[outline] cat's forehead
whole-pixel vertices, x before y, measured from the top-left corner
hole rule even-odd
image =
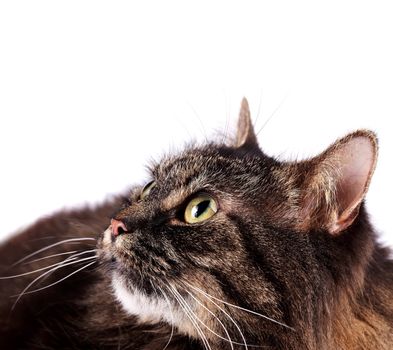
[[[219,170],[218,165],[225,163],[229,166],[230,164],[230,159],[223,156],[216,145],[210,145],[203,147],[188,147],[183,151],[173,155],[166,155],[157,163],[152,168],[153,176],[158,180],[163,180],[176,179],[180,182],[184,183],[197,176],[201,177],[209,175],[215,175]]]
[[[211,144],[199,147],[191,146],[176,155],[168,155],[163,157],[160,162],[156,163],[151,169],[154,179],[180,185],[195,183],[213,185],[219,182],[224,183],[233,180],[239,183],[246,177],[250,179],[253,177],[260,179],[267,168],[269,161],[260,155],[247,155],[241,154],[234,148],[221,145]]]

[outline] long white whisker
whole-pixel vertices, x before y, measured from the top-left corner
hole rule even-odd
[[[171,285],[168,283],[170,287],[168,289],[177,301],[182,309],[190,320],[197,332],[201,338],[201,342],[202,341],[205,348],[205,349],[209,349],[211,350],[210,344],[207,341],[206,337],[203,333],[197,322],[194,319],[182,302],[175,293],[175,292]]]
[[[0,280],[11,279],[28,275],[36,273],[42,271],[50,269],[53,267],[63,264],[63,263],[68,261],[75,260],[77,256],[91,252],[96,251],[96,249],[92,250],[90,250],[75,254],[60,262],[41,268],[31,271],[15,275],[9,276],[2,276],[1,275]]]
[[[221,339],[222,339],[229,342],[232,350],[234,349],[233,344],[234,343],[240,345],[244,345],[240,343],[233,342],[226,327],[225,326],[218,317],[201,302],[191,293],[188,291],[186,291],[194,300],[211,314],[219,323],[224,330],[227,336],[227,338],[225,338],[215,332],[208,327],[207,326],[208,330]]]
[[[242,331],[234,319],[221,307],[210,298],[207,293],[206,293],[198,288],[193,286],[186,282],[185,283],[195,290],[202,294],[212,303],[226,315],[231,321],[237,329],[243,341],[245,349],[249,350],[248,349],[248,346],[244,335]]]
[[[197,331],[203,342],[204,342],[204,341],[203,336],[198,328],[196,327],[195,322],[190,316],[188,312],[183,306],[177,297],[169,287],[168,290],[173,296],[178,303],[181,308],[184,312],[185,314],[190,320],[194,327]],[[205,342],[204,347],[206,348]]]
[[[199,304],[204,308],[214,317],[215,317],[220,324],[223,328],[229,339],[223,337],[218,334],[212,331],[213,334],[224,340],[232,343],[236,345],[261,348],[269,347],[270,346],[266,346],[251,344],[246,344],[234,341],[233,342],[229,335],[229,334],[226,327],[225,326],[217,316],[202,303],[193,295],[188,291],[186,290],[187,293]],[[221,308],[219,309],[222,311],[223,311]]]
[[[83,241],[90,240],[96,241],[96,239],[94,238],[89,238],[85,237],[83,238],[74,238],[61,241],[50,245],[40,249],[39,250],[28,255],[14,263],[12,266],[14,266],[26,260],[31,257],[36,255],[53,247],[69,242]]]
[[[168,297],[161,287],[157,286],[159,290],[160,290],[166,301],[168,305],[171,317],[171,333],[168,341],[163,349],[164,350],[166,350],[170,343],[173,337],[174,333],[174,318],[171,304]]]
[[[39,261],[47,259],[58,256],[68,255],[79,252],[76,250],[72,251],[62,253],[54,254],[40,258],[39,258],[25,262],[24,261],[23,265],[28,264]]]
[[[11,296],[14,297],[18,296],[17,297],[17,298],[13,305],[11,309],[11,311],[13,310],[20,299],[32,285],[45,276],[51,273],[60,268],[70,265],[75,264],[79,262],[84,260],[84,259],[79,259],[81,260],[71,261],[65,264],[64,262],[55,267],[48,271],[42,274],[36,278],[31,282],[28,285],[19,295],[17,295]],[[86,261],[88,259],[94,258],[96,257],[92,257],[90,258],[85,258]]]
[[[206,336],[198,324],[198,321],[203,324],[203,323],[192,310],[185,300],[181,295],[176,289],[174,286],[172,286],[169,284],[175,294],[177,295],[178,301],[182,303],[185,309],[183,310],[188,310],[190,317],[194,319],[195,325],[200,331],[202,336],[206,343],[207,348],[211,350],[211,347],[208,341]]]
[[[62,261],[48,266],[24,273],[19,274],[10,276],[4,276],[0,277],[0,280],[9,279],[11,279],[28,275],[38,272],[50,269],[56,266],[63,264],[65,260],[66,261],[74,260],[77,258],[68,258]]]
[[[69,261],[75,260],[78,256],[86,254],[91,252],[95,252],[98,250],[96,249],[91,249],[93,250],[88,250],[80,252],[76,254],[72,255],[65,259],[64,259],[62,263],[59,264],[65,263]],[[50,273],[44,277],[42,281],[44,281],[48,278],[50,277],[51,273]],[[53,270],[52,273],[56,271],[54,270]],[[96,255],[92,256],[95,257],[96,257]]]
[[[222,303],[240,310],[259,316],[272,322],[280,325],[286,328],[293,330],[295,330],[294,328],[273,319],[267,316],[251,310],[247,309],[231,303],[225,301],[213,296],[202,290],[189,284],[190,283],[185,282],[187,285],[200,293],[204,294],[209,297]]]
[[[91,250],[87,250],[80,252],[79,252],[71,256],[70,258],[73,257],[75,257],[89,253],[96,252],[97,252],[97,249],[89,249]],[[95,254],[94,256],[96,256]]]
[[[25,295],[33,293],[46,289],[55,285],[65,280],[75,274],[93,264],[97,262],[95,261],[92,262],[73,272],[57,281],[50,284],[46,286],[33,290],[29,291],[23,294]],[[83,259],[76,261],[79,262],[83,260],[86,260],[96,258],[94,257],[90,257],[88,258]]]

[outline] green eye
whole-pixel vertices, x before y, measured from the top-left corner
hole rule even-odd
[[[213,216],[217,212],[218,208],[217,209],[217,204],[213,198],[207,195],[200,195],[189,202],[185,210],[184,217],[185,222],[190,223],[198,223],[206,220]]]
[[[145,185],[140,195],[140,199],[142,200],[147,197],[150,193],[151,191],[156,185],[155,181],[152,181]]]

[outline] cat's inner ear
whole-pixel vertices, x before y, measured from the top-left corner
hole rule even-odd
[[[305,229],[326,229],[332,234],[337,235],[351,225],[357,216],[360,207],[368,188],[376,165],[378,149],[376,135],[370,131],[360,130],[345,137],[334,144],[319,156],[304,163],[307,169],[303,190],[303,199],[301,203],[301,220],[300,225]]]
[[[239,114],[237,133],[235,144],[236,147],[258,147],[257,137],[254,130],[251,119],[249,105],[247,99],[243,98]]]

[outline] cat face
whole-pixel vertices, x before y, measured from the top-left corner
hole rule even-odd
[[[135,187],[121,209],[116,214],[100,241],[100,256],[111,269],[113,288],[117,297],[128,312],[139,317],[141,322],[158,322],[162,320],[177,327],[179,331],[204,341],[217,337],[242,344],[255,337],[255,331],[247,333],[246,329],[262,329],[277,333],[286,332],[293,326],[294,312],[298,312],[300,299],[305,303],[315,298],[314,289],[320,282],[322,268],[314,244],[330,245],[333,238],[350,226],[355,219],[374,167],[375,159],[375,141],[369,133],[363,132],[339,141],[318,158],[299,163],[281,163],[263,153],[258,147],[251,123],[247,103],[243,101],[236,140],[231,146],[212,143],[201,147],[190,147],[178,155],[167,157],[151,168],[151,178],[145,187]],[[352,161],[346,148],[352,142],[366,154],[366,162]],[[355,170],[360,177],[353,183],[345,175],[346,169],[351,175]],[[342,190],[344,185],[356,188],[349,194]],[[273,341],[266,335],[266,345]]]
[[[161,312],[167,308],[165,297],[156,297],[161,294],[160,288],[165,291],[169,300],[173,298],[171,286],[178,289],[193,310],[197,310],[197,304],[190,295],[185,295],[180,286],[191,291],[185,282],[192,284],[199,288],[208,284],[215,289],[213,294],[223,297],[217,276],[231,280],[233,273],[240,266],[248,271],[248,255],[241,226],[242,222],[254,221],[259,222],[262,229],[263,209],[257,207],[256,203],[271,201],[271,191],[268,186],[272,187],[275,180],[272,176],[276,162],[268,158],[261,158],[260,154],[239,155],[236,149],[212,144],[201,148],[192,148],[178,156],[167,158],[152,168],[151,176],[152,180],[145,189],[139,187],[134,189],[129,200],[115,216],[116,220],[123,224],[118,233],[114,234],[113,226],[106,231],[104,239],[105,253],[114,266],[114,284],[119,298],[125,306],[132,299],[132,305],[126,306],[130,312],[136,313],[144,319],[149,318],[156,320],[162,316]],[[265,287],[260,297],[270,301],[274,301],[274,294],[269,288],[269,282],[260,274],[259,278]],[[143,310],[144,305],[151,304],[151,311]],[[166,309],[163,316],[168,320],[170,312]],[[244,271],[238,270],[246,278],[254,278],[251,274],[247,277]],[[206,292],[213,293],[210,289],[203,288]]]

